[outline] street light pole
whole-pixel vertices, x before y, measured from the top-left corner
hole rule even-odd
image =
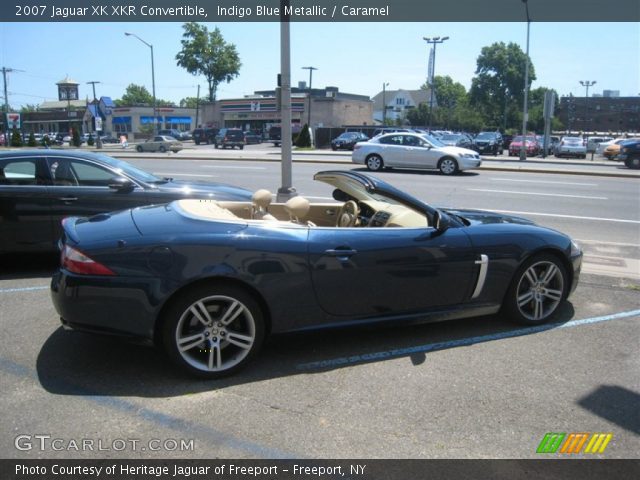
[[[383,84],[383,97],[382,99],[383,107],[382,126],[384,127],[386,124],[386,112],[387,108],[386,103],[386,87],[390,84],[387,82]]]
[[[90,84],[92,85],[93,93],[94,106],[96,110],[96,116],[94,116],[94,130],[96,133],[96,146],[97,150],[102,148],[102,143],[101,141],[100,134],[97,130],[96,125],[96,121],[97,116],[99,113],[98,105],[95,88],[95,84],[98,83],[102,83],[99,81],[90,81],[85,83]]]
[[[309,99],[308,116],[308,120],[307,124],[310,130],[311,128],[311,106],[312,100],[311,100],[312,78],[312,74],[314,70],[318,69],[312,66],[307,66],[309,67],[302,67],[302,69],[306,69],[309,70],[309,91],[308,95]]]
[[[423,37],[423,39],[429,44],[433,45],[433,60],[431,66],[431,72],[428,72],[427,80],[429,81],[429,77],[431,76],[430,93],[428,128],[429,132],[431,131],[432,123],[432,116],[434,97],[435,81],[435,68],[436,50],[437,44],[443,43],[450,38],[447,36],[443,37]]]
[[[582,81],[582,80],[578,82],[583,86],[586,87],[585,100],[585,108],[584,125],[583,130],[586,132],[588,124],[588,94],[589,88],[597,83],[597,81]]]
[[[152,84],[153,106],[153,117],[154,133],[158,133],[157,116],[156,94],[155,91],[155,83],[154,60],[153,45],[148,43],[135,34],[133,33],[125,32],[125,36],[132,36],[136,38],[141,42],[150,48],[151,54],[151,62]]]
[[[522,129],[522,139],[523,137],[520,153],[520,161],[526,161],[526,149],[528,110],[529,73],[529,62],[530,64],[529,55],[530,31],[530,22],[531,24],[528,8],[528,0],[521,0],[525,4],[525,8],[527,21],[526,54],[525,55],[525,69],[524,92],[523,120]]]

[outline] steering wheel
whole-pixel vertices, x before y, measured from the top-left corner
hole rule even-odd
[[[337,218],[336,227],[353,227],[357,225],[358,221],[359,208],[356,202],[351,199],[343,204],[339,211]]]

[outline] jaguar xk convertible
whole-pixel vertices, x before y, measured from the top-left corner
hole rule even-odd
[[[233,373],[253,359],[267,334],[377,322],[386,323],[447,320],[500,313],[519,323],[538,324],[549,321],[577,285],[582,259],[581,248],[566,235],[534,224],[528,220],[485,211],[436,209],[367,174],[351,171],[329,171],[316,174],[315,179],[331,185],[336,203],[311,203],[298,195],[283,204],[273,202],[269,191],[257,190],[251,202],[181,199],[165,205],[149,206],[85,218],[70,217],[63,221],[61,267],[51,281],[52,298],[64,328],[134,337],[161,345],[175,363],[198,377],[215,378]]]

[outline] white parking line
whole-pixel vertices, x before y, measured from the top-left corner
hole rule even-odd
[[[570,321],[562,324],[548,324],[524,328],[498,333],[464,338],[455,340],[419,345],[410,347],[350,356],[312,362],[297,365],[296,368],[300,370],[310,370],[326,368],[332,368],[387,359],[404,357],[416,353],[425,353],[464,346],[468,346],[491,341],[511,338],[557,329],[561,329],[609,321],[640,316],[640,310],[633,310],[605,316]]]
[[[176,177],[201,177],[212,178],[219,177],[219,175],[201,174],[197,174],[175,173],[167,173],[157,172],[154,174],[158,175]]]
[[[554,197],[577,198],[585,199],[604,200],[608,200],[608,197],[583,196],[579,195],[555,194],[549,193],[527,192],[517,191],[493,190],[489,189],[468,189],[466,190],[473,191],[491,193],[496,193],[513,194],[522,195],[545,196]]]
[[[532,183],[547,184],[564,185],[587,186],[598,186],[598,184],[592,183],[586,183],[566,182],[550,181],[534,180],[530,180],[507,178],[496,178],[494,177],[489,180],[508,182]]]
[[[260,167],[238,166],[216,165],[203,165],[202,167],[206,168],[227,169],[235,169],[256,170],[265,170],[268,168],[264,167]]]
[[[640,245],[638,244],[625,243],[617,242],[612,242],[596,240],[582,239],[578,239],[576,238],[575,240],[583,244],[602,245],[618,246],[627,247],[639,247]]]
[[[501,213],[521,215],[525,216],[529,215],[534,216],[542,216],[547,217],[566,218],[584,220],[604,221],[611,222],[627,223],[636,224],[640,224],[640,221],[623,219],[606,218],[581,216],[558,214],[553,214],[533,212],[514,211],[502,210],[490,209],[486,209],[494,212]]]
[[[35,286],[37,287],[32,287],[12,288],[0,289],[0,293],[13,293],[20,292],[37,291],[46,290],[50,288],[49,286]]]

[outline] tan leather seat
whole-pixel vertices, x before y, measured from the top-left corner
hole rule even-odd
[[[295,196],[287,201],[284,206],[286,212],[289,214],[291,222],[307,225],[306,216],[308,215],[310,208],[310,204],[308,200],[300,196]]]
[[[272,196],[271,192],[265,189],[260,189],[255,192],[252,197],[252,207],[251,218],[259,220],[270,220],[272,221],[277,220],[274,216],[268,213],[268,208],[272,201]]]

